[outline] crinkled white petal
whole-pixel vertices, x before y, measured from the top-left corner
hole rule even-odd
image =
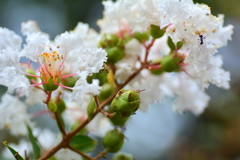
[[[48,35],[46,34],[44,34],[40,32],[36,33],[34,33],[27,35],[26,43],[28,44],[25,44],[23,49],[22,52],[22,56],[25,56],[31,60],[35,62],[37,61],[37,53],[41,47],[45,47],[50,44],[50,40]]]
[[[9,129],[11,134],[16,136],[21,135],[27,135],[27,129],[26,125],[32,125],[30,121],[30,116],[27,114],[26,109],[26,105],[20,101],[17,97],[12,96],[8,94],[4,94],[2,97],[0,104],[0,113],[4,113],[5,114],[1,114],[0,121],[0,127],[1,129],[5,128]]]
[[[82,50],[86,47],[83,46],[83,35],[82,37],[81,33],[75,32],[77,33],[69,32],[65,32],[55,38],[55,42],[57,45],[61,45],[61,44],[65,45],[68,51],[67,55],[66,60],[75,60],[78,56],[81,51]]]
[[[26,99],[26,103],[29,105],[33,105],[38,103],[42,103],[44,99],[45,100],[46,99],[46,95],[43,90],[37,89],[34,87],[30,87],[29,90],[29,95]]]
[[[14,32],[6,28],[4,28],[0,27],[0,50],[10,48],[13,50],[19,50],[21,47],[22,40],[20,36],[19,36]]]
[[[80,105],[84,102],[83,101],[85,94],[87,94],[98,95],[100,92],[101,87],[99,85],[99,81],[95,79],[93,80],[91,84],[90,84],[86,81],[86,77],[81,77],[76,83],[74,87],[71,89],[73,90],[72,95],[72,100],[78,103],[78,105]]]
[[[103,68],[103,63],[108,59],[106,58],[107,54],[106,51],[102,49],[94,48],[91,48],[83,50],[79,54],[78,52],[76,62],[78,70],[80,75],[88,75],[92,73],[96,73],[101,69]]]
[[[178,85],[181,85],[178,90],[177,92],[178,96],[173,105],[173,109],[178,112],[182,113],[185,111],[190,111],[196,116],[201,114],[207,106],[210,99],[210,98],[205,92],[200,89],[199,88],[194,81],[187,78],[182,78],[182,80],[180,84]]]
[[[23,22],[21,25],[21,31],[23,35],[28,35],[34,33],[40,32],[40,30],[36,21],[30,20],[26,22]]]
[[[18,73],[17,72],[15,67],[11,66],[12,67],[7,67],[3,68],[0,72],[0,84],[5,86],[8,87],[8,92],[12,94],[15,89],[19,89],[18,92],[18,93],[20,96],[24,96],[24,95],[28,96],[29,92],[30,83],[28,79],[25,75]]]

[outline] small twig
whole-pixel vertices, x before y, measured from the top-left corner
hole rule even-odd
[[[27,156],[27,152],[28,151],[24,150],[25,158],[25,160],[29,160],[29,157]]]
[[[58,127],[64,137],[66,134],[66,132],[64,128],[63,124],[59,115],[57,111],[55,112],[54,113],[57,123]]]
[[[108,153],[109,149],[106,149],[102,152],[101,152],[94,158],[91,160],[96,160],[100,158],[105,157],[106,154]]]
[[[155,39],[153,38],[150,44],[147,45],[143,44],[146,49],[145,52],[144,63],[148,62],[147,61],[147,60],[149,53],[150,48],[152,47],[155,41]]]
[[[85,154],[81,152],[70,146],[68,146],[66,147],[73,151],[77,153],[85,158],[89,160],[92,160],[92,158]]]
[[[101,109],[100,112],[106,116],[106,117],[111,118],[115,116],[116,114],[116,112],[112,113],[109,113]]]
[[[48,104],[51,99],[51,96],[52,92],[50,91],[48,92],[47,93],[47,99],[44,101],[42,101],[46,104]]]

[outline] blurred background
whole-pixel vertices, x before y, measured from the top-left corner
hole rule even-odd
[[[224,64],[223,68],[231,72],[231,90],[226,90],[220,89],[211,85],[207,91],[211,98],[209,106],[202,115],[196,117],[190,113],[181,115],[173,112],[171,108],[172,99],[168,99],[161,103],[152,105],[146,113],[139,111],[133,117],[126,127],[126,143],[121,151],[133,154],[135,160],[229,160],[240,160],[240,76],[239,72],[240,64],[239,43],[240,45],[240,0],[195,0],[195,2],[208,4],[211,8],[213,15],[221,14],[225,14],[225,25],[230,24],[234,25],[234,33],[227,47],[220,48],[219,52],[224,58]],[[0,0],[0,26],[8,28],[20,35],[21,23],[28,20],[36,20],[40,28],[43,32],[49,33],[52,40],[57,35],[67,30],[72,30],[79,21],[87,23],[93,28],[98,31],[100,31],[96,24],[96,20],[102,18],[102,13],[103,7],[100,0],[23,0],[19,1],[13,0]],[[0,141],[6,140],[13,141],[4,131],[0,131]],[[0,87],[0,93],[6,92],[6,88]],[[0,144],[0,153],[3,146]],[[112,159],[110,154],[107,159]]]

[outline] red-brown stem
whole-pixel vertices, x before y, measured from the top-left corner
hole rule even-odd
[[[66,147],[73,151],[77,153],[85,158],[89,160],[92,160],[92,158],[85,154],[81,152],[70,146],[68,146]]]
[[[52,92],[50,91],[48,92],[47,93],[47,99],[44,101],[42,101],[46,104],[48,104],[51,99],[51,96]]]
[[[149,53],[150,48],[151,48],[155,41],[154,37],[149,45],[148,43],[148,46],[144,45],[146,50],[145,49],[145,54],[144,61],[146,64]]]
[[[64,137],[66,134],[63,124],[59,115],[57,111],[55,113],[54,111],[55,118],[57,122],[58,127]]]

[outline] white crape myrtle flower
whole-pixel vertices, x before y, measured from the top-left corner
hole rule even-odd
[[[17,143],[19,144],[13,143],[8,143],[9,146],[13,148],[14,148],[14,150],[18,152],[20,156],[21,155],[23,157],[24,157],[25,153],[26,150],[28,155],[32,153],[32,147],[29,141],[27,141],[23,139],[22,139]],[[1,158],[12,159],[13,157],[13,155],[7,147],[3,149],[2,154],[3,157]]]
[[[103,64],[106,60],[106,52],[102,49],[98,49],[93,44],[96,40],[91,42],[91,40],[86,38],[91,31],[86,25],[78,24],[78,27],[73,31],[63,33],[56,37],[54,41],[51,41],[49,35],[40,31],[39,27],[35,21],[28,21],[23,23],[22,24],[22,32],[26,37],[26,44],[23,45],[23,49],[21,49],[21,38],[11,31],[7,29],[1,29],[1,38],[3,42],[0,51],[1,60],[0,69],[0,84],[4,85],[8,87],[9,92],[13,92],[17,88],[19,88],[20,96],[27,95],[34,90],[30,90],[30,86],[36,86],[48,83],[50,78],[57,85],[64,87],[57,79],[60,78],[60,79],[75,75],[79,78],[74,88],[65,87],[73,90],[73,100],[77,100],[80,105],[82,97],[74,97],[77,96],[83,96],[86,94],[90,93],[95,95],[99,93],[100,88],[97,81],[95,81],[91,84],[87,83],[86,78],[87,76],[98,72],[103,66]],[[38,80],[30,83],[28,78],[26,78],[26,69],[31,69],[31,62],[39,62],[40,68],[36,70],[36,75],[34,77],[38,78]],[[19,62],[22,57],[28,58],[30,62],[27,64],[25,68],[20,65],[23,65]],[[92,48],[87,48],[84,46],[83,38],[87,43],[85,43]],[[94,38],[98,37],[97,33],[92,35]],[[80,31],[81,28],[85,28],[85,31]],[[12,39],[8,39],[8,35],[12,37]],[[43,82],[38,82],[40,78]],[[67,67],[67,71],[63,70]],[[62,73],[68,73],[67,74],[62,75]],[[38,95],[42,93],[39,93],[34,95]],[[29,103],[33,103],[33,101]]]
[[[176,52],[182,57],[183,61],[181,65],[179,73],[167,73],[155,76],[150,73],[142,71],[140,76],[137,76],[134,80],[135,82],[129,84],[126,88],[145,90],[140,93],[141,101],[141,105],[146,107],[147,103],[161,100],[167,96],[178,96],[173,107],[175,111],[182,112],[186,110],[192,111],[195,115],[199,115],[208,104],[209,98],[204,92],[204,89],[208,87],[211,82],[219,87],[229,89],[230,73],[222,69],[222,57],[216,55],[218,48],[227,45],[227,41],[231,39],[233,25],[223,26],[223,15],[213,16],[208,6],[201,4],[194,4],[192,0],[143,0],[139,1],[133,0],[126,1],[122,0],[118,0],[115,2],[109,0],[102,3],[105,9],[103,19],[98,21],[102,34],[112,33],[117,35],[125,30],[131,37],[137,31],[144,32],[148,31],[151,25],[156,25],[166,32],[163,37],[156,40],[150,50],[147,61],[152,62],[169,54],[170,50],[167,44],[167,37],[169,36],[175,44],[180,41],[183,43],[182,48]],[[127,78],[127,74],[133,73],[138,67],[137,59],[132,58],[128,58],[128,51],[140,56],[143,61],[146,48],[140,47],[152,42],[151,37],[148,41],[138,45],[132,43],[133,39],[125,45],[124,51],[126,55],[123,60],[116,63],[116,78],[121,82]],[[155,95],[147,94],[149,88]],[[187,94],[192,94],[188,98]],[[151,88],[151,85],[156,86]]]
[[[1,114],[0,121],[0,129],[4,129],[5,128],[10,130],[10,134],[17,136],[22,135],[27,135],[27,129],[26,125],[30,125],[31,126],[33,125],[30,120],[30,116],[26,113],[27,106],[16,97],[12,96],[8,94],[4,94],[1,99],[0,108],[0,112],[5,114]]]

